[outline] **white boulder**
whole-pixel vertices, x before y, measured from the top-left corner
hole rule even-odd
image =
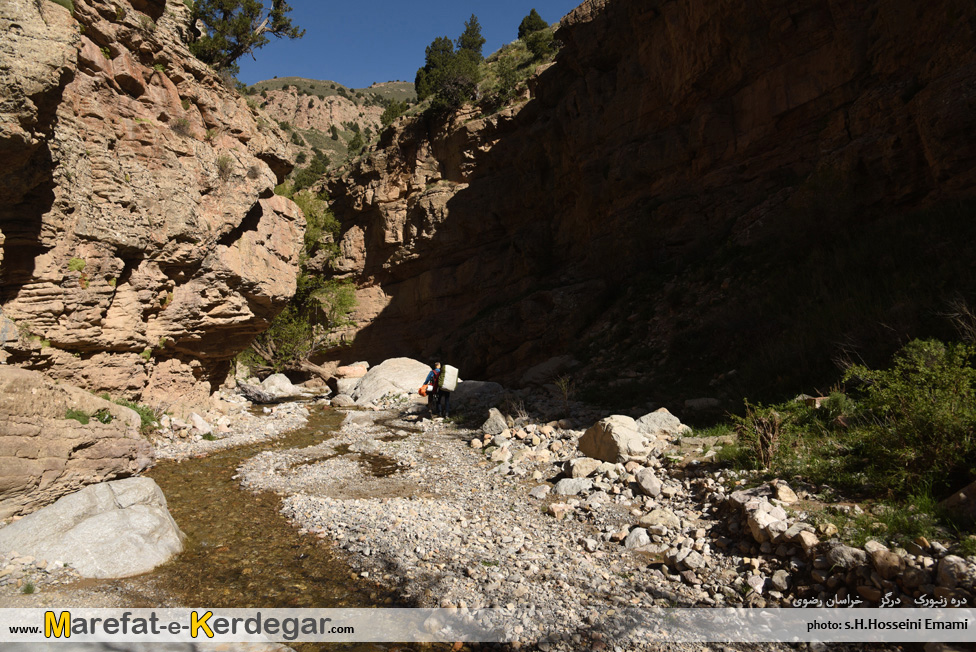
[[[133,576],[150,571],[183,551],[184,536],[168,512],[164,495],[156,483],[149,478],[139,477],[91,485],[17,521],[0,530],[0,551],[7,553],[13,551],[39,559],[64,561],[80,573],[84,578],[116,578]]]
[[[373,405],[385,396],[408,396],[416,394],[431,369],[427,364],[407,358],[391,358],[372,368],[363,376],[353,392],[352,397],[359,406]]]

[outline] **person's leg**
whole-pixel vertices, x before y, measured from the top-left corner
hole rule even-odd
[[[447,417],[449,416],[449,404],[450,400],[451,392],[444,391],[446,392],[442,392],[443,408],[442,412],[443,412],[442,416]]]
[[[429,415],[432,419],[437,411],[437,396],[436,392],[430,391],[427,396],[428,400],[428,407]]]

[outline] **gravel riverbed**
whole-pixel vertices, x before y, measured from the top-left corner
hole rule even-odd
[[[758,574],[760,562],[742,553],[728,554],[715,546],[721,526],[718,506],[707,499],[715,479],[692,472],[679,479],[661,471],[664,492],[655,500],[609,481],[616,469],[578,484],[586,489],[572,496],[574,487],[557,484],[564,461],[577,457],[576,442],[583,431],[536,424],[517,429],[510,443],[503,434],[483,450],[485,434],[447,422],[393,411],[351,411],[335,437],[309,448],[261,453],[240,467],[239,476],[244,489],[277,492],[283,499],[283,513],[305,534],[329,540],[347,553],[348,562],[359,574],[398,588],[406,600],[421,607],[500,608],[517,615],[506,624],[513,649],[566,650],[660,650],[753,649],[757,646],[646,642],[647,630],[621,627],[619,617],[623,611],[653,607],[699,607],[776,604],[776,590],[764,599],[754,592],[746,601],[747,578]],[[687,561],[681,574],[668,568],[661,557],[628,542],[638,516],[647,542],[679,547]],[[764,650],[798,649],[785,644],[767,644]]]

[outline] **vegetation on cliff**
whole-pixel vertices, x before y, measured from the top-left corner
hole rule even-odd
[[[235,63],[240,57],[264,46],[269,42],[268,34],[280,38],[301,38],[305,31],[292,23],[289,14],[291,7],[283,0],[272,0],[269,10],[258,0],[196,0],[193,4],[192,19],[195,24],[199,20],[205,27],[205,32],[194,42],[190,44],[191,51],[198,59],[213,66],[216,70],[235,69]]]
[[[520,87],[535,71],[537,65],[552,58],[558,48],[553,32],[534,9],[519,26],[519,40],[505,46],[486,60],[482,55],[482,47],[485,42],[476,16],[472,15],[456,45],[447,37],[438,37],[427,47],[424,67],[419,70],[414,83],[419,101],[430,100],[429,108],[436,113],[446,113],[456,110],[465,104],[476,102],[484,110],[492,112],[513,101],[520,92]]]
[[[426,49],[425,65],[418,70],[415,81],[415,88],[420,102],[430,97],[432,110],[443,112],[453,110],[468,102],[476,99],[478,86],[481,76],[480,64],[483,60],[482,49],[485,40],[481,34],[481,27],[476,16],[472,15],[465,25],[465,30],[457,40],[457,50],[453,41],[447,37],[438,37]]]
[[[548,24],[538,13],[536,9],[532,8],[530,12],[520,23],[518,31],[518,39],[524,39],[531,34],[547,28]]]
[[[319,367],[312,362],[312,358],[321,351],[336,346],[335,331],[348,323],[348,315],[356,305],[354,284],[350,281],[329,279],[309,268],[312,258],[324,258],[327,264],[337,253],[337,240],[340,226],[328,206],[327,200],[307,190],[299,190],[294,183],[288,182],[275,189],[277,193],[291,198],[301,209],[306,218],[306,229],[296,293],[288,305],[271,323],[268,330],[257,336],[249,349],[238,358],[259,375],[289,371],[324,375]]]
[[[327,169],[339,168],[352,156],[359,154],[366,142],[398,116],[408,111],[416,101],[413,84],[405,82],[387,82],[360,89],[348,88],[337,82],[296,77],[283,77],[259,82],[249,87],[245,91],[256,105],[277,121],[288,133],[292,151],[299,166],[316,159],[327,161],[324,169],[305,171],[314,175],[313,181],[321,177]],[[306,187],[311,184],[297,180],[301,171],[296,169],[292,178],[300,186]]]

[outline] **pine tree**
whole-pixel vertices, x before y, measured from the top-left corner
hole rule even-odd
[[[548,23],[539,15],[534,7],[527,16],[522,20],[518,30],[518,38],[523,39],[531,33],[545,29],[549,27]]]
[[[426,50],[425,66],[418,70],[415,80],[415,89],[420,102],[432,96],[432,108],[436,111],[450,111],[476,98],[481,73],[479,66],[483,59],[482,50],[485,40],[481,34],[481,27],[476,16],[472,15],[465,25],[465,30],[458,39],[456,52],[452,40],[446,37],[440,37],[434,40]]]
[[[476,15],[472,14],[469,20],[465,22],[465,30],[458,39],[457,44],[458,53],[463,52],[470,53],[478,63],[483,60],[482,48],[486,41],[481,32],[481,26]]]
[[[426,49],[425,66],[418,71],[415,81],[415,89],[419,100],[422,101],[431,95],[436,91],[439,71],[449,66],[455,55],[453,41],[447,37],[437,37]]]
[[[292,8],[283,0],[272,0],[269,11],[260,0],[196,0],[193,6],[193,20],[203,22],[206,32],[190,45],[191,52],[199,59],[218,70],[236,69],[235,62],[242,56],[262,47],[269,42],[268,34],[280,38],[302,38],[305,31],[293,25],[288,15]]]

